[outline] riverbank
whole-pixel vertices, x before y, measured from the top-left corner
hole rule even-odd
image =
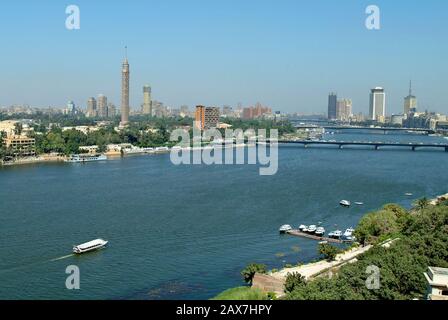
[[[349,286],[346,290],[360,290],[350,286],[364,282],[348,281],[342,276],[354,277],[352,269],[356,269],[359,277],[365,277],[365,270],[368,258],[373,256],[376,263],[371,265],[379,267],[390,262],[386,257],[393,256],[395,260],[404,261],[400,263],[395,262],[392,266],[393,270],[392,275],[401,279],[401,268],[409,269],[406,281],[411,281],[410,286],[419,287],[418,292],[408,289],[404,290],[400,287],[390,287],[380,294],[396,290],[401,296],[416,297],[421,300],[426,287],[423,271],[432,266],[448,268],[448,249],[446,232],[448,212],[447,200],[448,194],[444,194],[428,201],[425,206],[418,204],[409,211],[396,205],[386,205],[379,211],[365,215],[360,221],[358,233],[362,239],[363,245],[359,245],[337,255],[332,261],[323,260],[293,267],[286,267],[278,271],[262,272],[254,273],[251,284],[245,292],[246,298],[251,290],[266,293],[260,298],[265,300],[268,295],[275,294],[275,298],[286,299],[300,299],[307,297],[321,295],[322,283],[338,282],[337,287],[324,289],[338,291],[345,287]],[[352,297],[344,292],[334,292],[328,291],[328,295],[361,299],[356,292]],[[226,290],[224,294],[218,295],[215,299],[222,297],[232,300],[232,290]],[[445,241],[445,245],[442,249],[439,242],[436,257],[434,253],[436,241]],[[422,220],[426,222],[429,216],[433,225],[416,227],[422,224]],[[299,283],[297,292],[291,288],[291,281]],[[425,251],[413,251],[418,245],[427,247]],[[400,246],[409,246],[414,249],[404,250]],[[391,237],[387,241],[379,241],[387,236]],[[374,238],[364,233],[373,232]],[[242,290],[235,290],[240,296]],[[365,299],[369,292],[363,293]],[[416,260],[408,264],[411,258]],[[347,282],[342,283],[341,277]],[[427,239],[422,243],[421,238]],[[259,265],[259,270],[264,269]],[[373,231],[376,227],[379,231]],[[425,252],[425,258],[421,252]],[[395,274],[396,269],[400,271]]]
[[[103,154],[107,156],[108,160],[123,157],[133,156],[156,155],[165,154],[169,153],[173,151],[182,152],[200,151],[204,150],[237,148],[254,147],[254,144],[235,144],[233,145],[209,145],[200,147],[166,148],[161,149],[156,148],[149,150],[144,150],[131,152],[109,151]],[[62,155],[47,154],[43,154],[36,157],[21,158],[6,162],[0,161],[0,166],[14,166],[34,164],[51,163],[65,162],[69,157]]]

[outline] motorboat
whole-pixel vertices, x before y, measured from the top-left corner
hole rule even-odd
[[[362,202],[355,202],[355,204],[360,206],[365,204]]]
[[[332,238],[338,239],[341,238],[342,234],[342,231],[338,230],[334,231],[329,233],[329,237]]]
[[[73,252],[76,254],[80,254],[100,249],[104,248],[107,244],[109,242],[102,239],[96,239],[73,247]]]
[[[322,227],[318,227],[315,232],[315,234],[319,236],[323,236],[325,233],[325,229]]]
[[[345,239],[346,238],[352,237],[353,233],[355,230],[353,228],[350,228],[346,229],[346,230],[343,235]]]
[[[299,229],[300,231],[304,231],[304,229],[307,229],[307,226],[306,226],[302,224],[302,225],[299,226]]]
[[[308,228],[308,233],[315,233],[317,229],[317,226],[315,225],[310,225]]]
[[[413,196],[413,194],[411,193],[405,193],[406,196]]]
[[[349,207],[351,206],[351,202],[347,200],[341,200],[340,203],[340,205],[345,207]]]
[[[291,225],[283,225],[279,228],[279,232],[281,233],[285,233],[292,230],[292,229]]]

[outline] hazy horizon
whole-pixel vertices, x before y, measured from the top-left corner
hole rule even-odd
[[[253,105],[257,102],[270,106],[275,111],[317,114],[326,112],[328,92],[337,92],[339,98],[352,98],[354,113],[368,113],[369,94],[371,87],[382,86],[387,91],[387,114],[402,112],[404,98],[408,93],[409,79],[413,81],[413,92],[419,100],[419,109],[448,113],[448,106],[445,101],[445,82],[448,66],[445,61],[448,51],[446,40],[448,5],[446,1],[431,0],[421,4],[402,1],[346,1],[342,3],[326,0],[309,2],[288,0],[278,1],[176,1],[172,0],[134,1],[127,4],[80,0],[72,3],[64,2],[56,4],[50,1],[5,3],[0,14],[0,28],[3,50],[0,107],[21,104],[43,107],[51,106],[62,107],[71,99],[78,106],[85,107],[88,98],[102,93],[119,108],[120,104],[121,67],[126,44],[131,71],[131,107],[138,110],[143,99],[142,88],[146,83],[152,86],[152,98],[174,108],[185,104],[191,108],[198,104],[213,105]],[[373,3],[381,8],[381,29],[373,31],[365,29],[365,8]],[[70,4],[78,5],[81,12],[81,30],[70,30],[65,29],[65,8]]]

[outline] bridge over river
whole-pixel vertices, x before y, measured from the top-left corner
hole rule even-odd
[[[305,140],[294,141],[294,140],[289,141],[287,140],[278,140],[278,144],[283,144],[302,145],[306,147],[314,145],[323,145],[336,146],[340,149],[344,148],[344,146],[371,146],[373,150],[378,150],[382,147],[405,147],[415,151],[418,149],[432,149],[436,148],[438,149],[442,149],[446,152],[448,152],[448,144],[426,143],[404,143],[382,142],[355,142],[339,141]],[[266,141],[269,142],[269,140]]]

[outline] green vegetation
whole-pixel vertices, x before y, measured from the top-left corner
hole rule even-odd
[[[272,295],[266,294],[260,290],[255,288],[247,287],[238,287],[236,288],[228,289],[212,299],[213,300],[245,300],[247,301],[252,300],[267,300],[273,297]]]
[[[341,267],[335,276],[330,279],[321,277],[309,282],[302,286],[296,286],[285,298],[296,300],[364,300],[394,300],[425,299],[427,284],[423,274],[429,266],[448,267],[448,207],[443,204],[436,206],[417,207],[409,212],[396,205],[387,205],[377,212],[366,215],[361,221],[356,233],[360,237],[367,243],[378,243],[383,239],[393,237],[400,237],[388,248],[376,245],[370,250],[358,257],[358,262]],[[366,283],[370,274],[366,273],[367,267],[372,265],[378,267],[380,271],[380,289],[371,290],[367,288]]]
[[[257,300],[268,300],[270,297],[270,295],[265,293],[258,289],[249,287],[236,287],[238,288],[233,288],[225,291],[216,296],[211,300],[244,300],[248,301]]]
[[[336,256],[342,251],[340,249],[334,246],[327,243],[321,243],[323,244],[319,244],[318,249],[319,254],[323,255],[324,256],[326,260],[330,262],[335,260]]]
[[[259,129],[266,129],[269,135],[269,130],[273,129],[277,129],[280,138],[284,134],[297,132],[292,124],[288,121],[284,120],[280,121],[270,120],[254,120],[232,119],[226,119],[222,121],[233,126],[232,129],[241,129],[244,131],[250,129],[258,130]]]
[[[261,264],[254,263],[250,264],[245,268],[241,271],[241,275],[242,275],[245,282],[249,284],[253,284],[252,283],[253,278],[257,272],[258,273],[264,274],[267,272],[266,267],[266,266],[262,264]]]
[[[297,289],[304,287],[306,284],[305,279],[300,273],[296,272],[294,273],[288,273],[286,278],[285,285],[285,291],[286,293],[290,293]]]

